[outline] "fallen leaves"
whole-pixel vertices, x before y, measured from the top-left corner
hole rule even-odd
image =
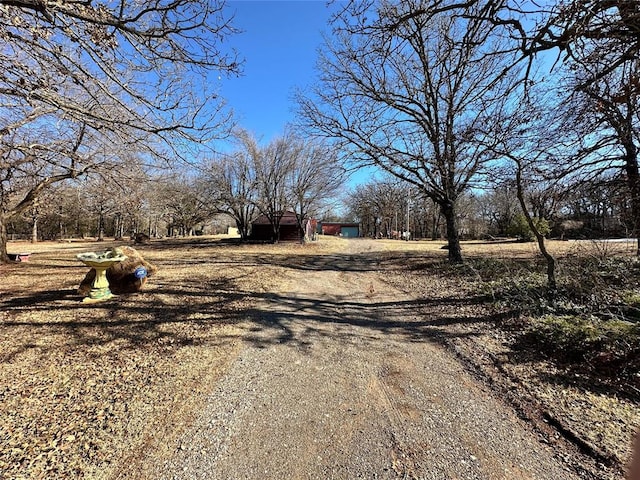
[[[169,443],[179,425],[188,425],[198,400],[234,354],[241,333],[224,317],[226,299],[196,283],[181,284],[182,279],[195,277],[202,272],[186,261],[178,268],[179,276],[159,278],[169,287],[126,297],[88,307],[73,293],[73,284],[84,277],[85,267],[60,269],[57,245],[53,244],[51,253],[41,252],[21,268],[3,272],[0,302],[0,362],[0,478],[112,478],[119,474],[120,466],[134,461],[150,442],[162,452],[161,442]],[[161,253],[165,258],[180,258],[181,252],[175,250]],[[225,276],[225,271],[207,272],[208,277]],[[61,284],[72,288],[62,290]]]
[[[247,313],[252,310],[254,295],[268,295],[291,288],[290,268],[323,268],[312,263],[342,240],[337,239],[303,248],[298,245],[223,246],[199,237],[197,249],[187,242],[152,243],[143,255],[160,268],[141,294],[118,297],[102,304],[82,305],[75,291],[87,269],[75,260],[75,254],[94,249],[95,244],[38,244],[29,262],[1,267],[0,310],[0,478],[145,478],[145,472],[135,467],[150,456],[160,462],[179,448],[179,435],[191,422],[203,399],[239,349]],[[544,365],[509,363],[508,335],[486,320],[492,312],[485,312],[462,281],[436,267],[446,256],[435,243],[380,241],[380,250],[389,250],[383,259],[371,257],[370,269],[385,268],[385,279],[428,300],[413,320],[421,324],[425,318],[444,318],[446,322],[424,326],[424,331],[474,342],[479,351],[504,357],[503,368],[549,403],[556,402],[559,413],[594,435],[593,440],[610,446],[628,434],[639,418],[637,411],[622,400],[586,395],[578,390],[559,395],[557,389],[546,390]],[[469,255],[487,255],[487,246],[467,247]],[[383,286],[371,283],[365,294],[381,295]],[[614,428],[608,428],[616,417],[624,420]],[[498,255],[512,255],[502,249]],[[523,249],[518,255],[532,255]]]

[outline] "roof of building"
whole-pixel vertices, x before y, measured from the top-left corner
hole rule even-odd
[[[349,222],[319,222],[324,226],[340,226],[351,227],[355,227],[359,226],[359,223]]]
[[[295,212],[286,211],[283,215],[280,221],[280,225],[297,225],[297,220]],[[253,225],[270,225],[271,223],[266,215],[261,215],[252,222]]]

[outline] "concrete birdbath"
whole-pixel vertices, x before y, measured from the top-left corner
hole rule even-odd
[[[90,252],[78,254],[76,258],[88,266],[94,269],[96,273],[89,296],[85,297],[83,300],[84,303],[92,303],[107,300],[114,297],[109,288],[109,283],[106,274],[107,269],[116,263],[126,260],[126,256],[114,250],[110,250],[101,254]]]

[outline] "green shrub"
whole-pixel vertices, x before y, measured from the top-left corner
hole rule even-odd
[[[468,282],[473,282],[476,291],[486,296],[488,302],[501,309],[509,310],[513,317],[509,320],[501,319],[497,326],[513,334],[514,348],[531,352],[536,351],[566,367],[595,372],[598,376],[628,378],[635,385],[639,378],[634,375],[640,370],[640,270],[637,259],[611,256],[605,257],[589,255],[582,252],[578,255],[572,255],[560,258],[557,267],[558,292],[554,298],[547,297],[545,267],[542,257],[532,259],[502,258],[471,258],[457,271],[450,269],[447,274],[464,276]]]
[[[595,317],[563,316],[556,316],[548,315],[539,319],[534,320],[527,335],[530,342],[534,342],[544,352],[567,361],[575,362],[580,361],[590,361],[598,357],[606,359],[607,363],[615,362],[640,353],[640,324],[616,319],[610,320],[602,320]]]
[[[534,241],[535,236],[528,223],[524,214],[517,214],[507,229],[507,233],[512,236],[515,236],[525,241]],[[541,235],[545,236],[549,234],[551,230],[549,223],[545,218],[533,218],[534,225]]]
[[[640,293],[634,292],[636,291],[627,290],[622,292],[622,299],[627,306],[634,307],[640,307]]]

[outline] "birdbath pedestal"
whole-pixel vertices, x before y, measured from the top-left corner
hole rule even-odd
[[[109,288],[109,283],[105,272],[114,264],[122,261],[128,258],[124,255],[110,251],[101,254],[97,254],[93,252],[78,254],[76,258],[88,266],[94,269],[96,273],[89,296],[83,298],[83,303],[92,303],[107,300],[114,297]]]

